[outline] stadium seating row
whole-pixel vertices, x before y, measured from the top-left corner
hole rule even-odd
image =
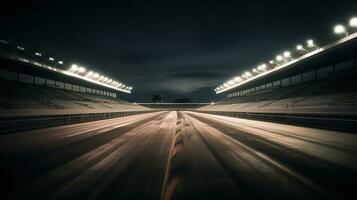
[[[200,111],[218,111],[241,112],[259,112],[263,111],[276,112],[287,110],[294,111],[309,110],[314,109],[327,110],[331,108],[357,108],[357,79],[353,78],[348,79],[340,79],[337,81],[332,80],[328,81],[324,80],[304,83],[304,84],[287,87],[270,88],[265,90],[243,96],[234,97],[225,99],[212,105],[199,108]]]
[[[117,98],[87,93],[77,92],[43,86],[34,85],[0,79],[0,83],[2,87],[0,102],[0,109],[109,109],[124,110],[145,110],[147,108],[124,101]]]

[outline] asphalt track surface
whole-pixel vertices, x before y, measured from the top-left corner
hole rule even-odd
[[[158,199],[284,199],[355,199],[357,180],[357,135],[353,134],[243,119],[190,112],[166,111],[119,118],[12,133],[0,136],[0,169],[1,199]]]

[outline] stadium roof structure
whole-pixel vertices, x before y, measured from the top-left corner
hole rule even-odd
[[[276,61],[271,60],[268,65],[266,64],[259,65],[259,66],[251,71],[247,71],[240,76],[238,76],[226,82],[214,89],[217,94],[223,93],[237,88],[257,80],[259,80],[279,71],[296,66],[296,65],[312,58],[319,56],[327,51],[331,50],[348,43],[353,40],[357,38],[357,32],[352,33],[348,34],[347,30],[341,25],[336,25],[334,29],[335,34],[345,34],[345,36],[338,40],[321,47],[314,44],[314,40],[307,40],[307,48],[310,50],[305,49],[302,45],[297,45],[296,48],[299,52],[304,52],[300,57],[294,58],[292,57],[290,52],[286,51],[281,55],[276,56]],[[357,24],[350,23],[355,21],[356,21],[356,18],[352,18],[349,25],[356,29]]]
[[[124,84],[105,76],[95,72],[89,71],[84,67],[73,64],[69,67],[63,67],[63,61],[60,60],[54,63],[55,59],[53,57],[49,57],[44,60],[49,62],[41,61],[37,61],[36,59],[32,59],[25,56],[20,55],[16,55],[15,53],[4,52],[0,52],[0,55],[3,57],[25,63],[35,67],[39,68],[53,72],[62,74],[89,82],[93,84],[99,85],[105,87],[118,91],[131,94],[132,87]],[[42,53],[36,52],[33,54],[37,57],[45,57]],[[23,47],[19,46],[15,46],[18,51],[26,51]],[[0,40],[1,45],[8,45],[8,42],[4,40]]]

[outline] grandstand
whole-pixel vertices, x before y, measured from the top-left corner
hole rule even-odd
[[[0,101],[0,108],[2,115],[16,112],[24,114],[28,112],[35,113],[43,113],[51,111],[57,113],[83,113],[125,111],[130,111],[149,110],[142,106],[136,105],[120,99],[108,96],[103,96],[101,95],[67,90],[39,85],[35,85],[24,83],[11,81],[0,79],[0,83],[2,86],[2,91]]]
[[[149,112],[153,112],[148,108],[122,100],[122,98],[131,93],[132,87],[124,84],[75,64],[69,66],[62,61],[54,62],[54,58],[39,52],[32,52],[21,47],[13,47],[5,41],[1,40],[0,51],[0,83],[1,87],[0,100],[0,133],[51,126],[112,118],[144,113]]]
[[[221,93],[225,94],[227,98],[215,103],[215,104],[202,107],[197,109],[197,111],[206,112],[217,114],[228,113],[253,113],[276,114],[290,114],[309,115],[313,114],[326,115],[348,115],[350,119],[357,114],[357,32],[348,34],[346,36],[324,46],[318,46],[312,43],[312,40],[308,41],[307,49],[311,46],[311,50],[306,50],[301,44],[297,46],[296,58],[292,57],[289,51],[284,52],[286,59],[284,61],[282,56],[278,56],[276,61],[272,60],[267,64],[261,65],[251,71],[246,72],[239,76],[223,84],[215,89],[216,93]],[[305,49],[304,54],[300,50]]]
[[[242,96],[239,96],[225,99],[212,105],[210,105],[197,109],[201,111],[226,111],[266,113],[336,113],[334,114],[341,113],[345,114],[348,113],[354,114],[357,110],[357,80],[354,76],[347,79],[341,79],[340,81],[332,82],[325,80],[320,80],[287,87],[280,87],[282,86],[268,88]]]

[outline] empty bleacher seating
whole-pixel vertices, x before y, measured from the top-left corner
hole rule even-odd
[[[352,78],[348,79],[339,79],[338,81],[332,80],[327,81],[325,80],[316,81],[288,87],[283,87],[271,89],[265,92],[250,93],[249,95],[234,97],[225,99],[215,104],[199,108],[198,110],[205,111],[218,111],[241,112],[283,112],[289,109],[298,111],[301,110],[314,108],[315,109],[327,110],[330,108],[357,108],[357,82],[356,78]]]
[[[0,103],[0,109],[99,109],[134,110],[144,110],[148,108],[133,104],[116,98],[87,93],[76,92],[62,89],[28,84],[0,79],[1,88]]]

